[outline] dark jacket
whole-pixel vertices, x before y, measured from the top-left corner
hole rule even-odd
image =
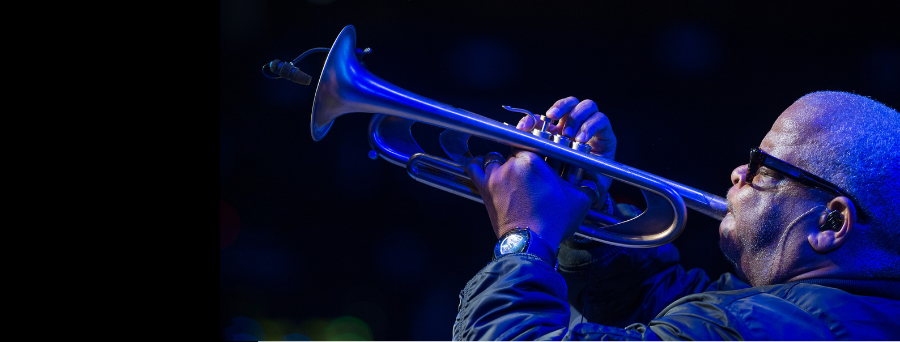
[[[605,245],[579,249],[576,242],[568,241],[561,250],[559,272],[532,254],[515,254],[504,256],[483,268],[467,285],[460,295],[459,313],[453,328],[453,340],[646,340],[669,339],[717,340],[726,339],[781,340],[900,340],[900,284],[896,281],[852,281],[823,279],[751,288],[729,273],[712,282],[701,270],[685,271],[678,263],[678,251],[669,245],[650,249],[627,249]]]

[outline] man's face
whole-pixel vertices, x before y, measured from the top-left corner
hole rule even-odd
[[[824,209],[823,202],[815,198],[809,189],[769,168],[761,167],[754,179],[746,179],[747,164],[733,170],[731,177],[733,185],[728,192],[729,212],[720,224],[720,246],[726,256],[735,266],[738,276],[754,286],[770,284],[789,277],[792,266],[799,256],[804,228],[815,222]],[[780,159],[803,168],[805,153],[815,150],[813,144],[818,144],[815,140],[815,129],[809,128],[816,113],[798,102],[786,110],[777,120],[760,145],[762,150]]]

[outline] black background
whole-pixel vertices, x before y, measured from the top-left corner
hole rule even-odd
[[[724,197],[731,169],[746,162],[749,148],[758,145],[776,117],[796,99],[816,90],[841,90],[866,95],[895,108],[900,102],[900,43],[896,14],[888,5],[814,2],[780,2],[776,5],[722,2],[529,2],[385,1],[221,0],[220,15],[220,339],[249,336],[271,340],[298,339],[449,340],[461,288],[489,260],[495,240],[483,205],[418,183],[393,163],[368,159],[367,123],[372,114],[354,113],[338,118],[325,139],[314,143],[309,134],[309,115],[324,54],[311,55],[297,65],[314,77],[312,87],[264,77],[260,67],[274,59],[291,60],[310,47],[329,47],[345,25],[355,25],[359,48],[371,47],[375,51],[364,59],[370,71],[389,82],[420,95],[502,121],[516,123],[520,116],[500,109],[504,104],[542,113],[558,99],[568,96],[594,100],[610,119],[619,142],[617,161]],[[686,230],[676,242],[686,268],[702,267],[713,277],[731,270],[718,248],[717,222],[690,210]],[[419,123],[413,130],[426,152],[440,155],[434,135],[440,130]],[[620,198],[634,198],[634,189],[616,183],[610,191]]]

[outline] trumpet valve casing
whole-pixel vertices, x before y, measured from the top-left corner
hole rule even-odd
[[[573,185],[578,185],[583,178],[584,171],[582,168],[570,165],[566,169],[562,175],[563,179]],[[589,144],[576,141],[572,141],[571,148],[578,151],[589,154],[591,150],[591,146]]]
[[[558,160],[551,158],[547,157],[545,159],[552,168],[561,176],[565,173],[566,164]],[[552,140],[556,143],[567,148],[570,147],[571,142],[570,138],[564,135],[553,135]]]

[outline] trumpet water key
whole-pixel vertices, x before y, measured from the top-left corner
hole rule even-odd
[[[356,32],[353,26],[347,26],[341,32],[330,49],[318,48],[309,51],[329,51],[319,79],[311,115],[310,129],[313,140],[319,141],[326,135],[336,118],[347,113],[373,113],[369,126],[370,157],[383,159],[405,168],[415,180],[475,201],[483,201],[465,171],[464,166],[472,156],[468,148],[468,139],[473,136],[540,154],[571,184],[576,184],[587,170],[642,189],[648,208],[637,217],[622,221],[598,211],[590,211],[576,234],[585,238],[626,247],[654,247],[673,241],[684,229],[688,207],[721,221],[727,212],[725,199],[592,154],[588,145],[576,142],[570,137],[552,134],[547,131],[548,117],[539,118],[524,110],[503,106],[508,109],[534,116],[536,125],[530,133],[521,131],[510,125],[412,93],[383,80],[368,71],[361,63],[361,58],[371,50],[356,49]],[[448,129],[440,135],[440,143],[450,160],[426,154],[411,135],[410,126],[420,122]],[[276,60],[268,65],[270,70],[281,78],[307,80],[291,70],[299,58],[288,65]]]

